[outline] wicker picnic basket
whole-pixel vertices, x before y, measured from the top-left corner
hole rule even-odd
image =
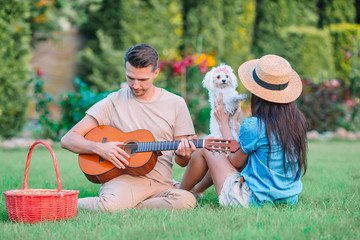
[[[45,221],[54,221],[73,217],[76,215],[79,190],[62,190],[58,164],[54,153],[51,147],[46,142],[39,140],[34,143],[31,147],[28,154],[24,177],[23,189],[12,190],[4,192],[6,202],[6,206],[9,219],[14,222],[20,222],[33,223]],[[57,189],[28,189],[28,174],[31,156],[33,150],[36,145],[41,143],[46,146],[49,150],[52,156],[55,168],[57,179]]]

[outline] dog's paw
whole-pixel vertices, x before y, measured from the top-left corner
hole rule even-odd
[[[235,96],[235,100],[238,101],[242,101],[246,100],[247,96],[247,94],[237,94],[239,95]]]

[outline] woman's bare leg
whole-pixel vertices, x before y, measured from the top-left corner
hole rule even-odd
[[[227,177],[231,174],[237,170],[230,162],[226,156],[217,154],[214,155],[210,152],[206,150],[203,151],[203,156],[206,161],[211,177],[217,193],[218,195],[221,193],[222,187]]]
[[[190,190],[204,178],[208,170],[209,170],[211,177],[218,195],[220,194],[223,184],[228,175],[236,171],[235,167],[230,163],[226,156],[221,155],[217,154],[213,155],[212,153],[207,150],[203,149],[197,149],[194,154],[185,172],[182,180],[180,184],[180,189]],[[199,187],[205,187],[205,183],[208,182],[208,179],[204,179],[204,185],[200,185]]]
[[[203,178],[203,179],[192,188],[191,191],[192,192],[199,195],[200,194],[201,194],[206,190],[213,185],[213,180],[212,182],[211,176],[209,171],[208,170],[206,174]]]
[[[203,152],[202,154],[203,149],[197,149],[193,154],[191,159],[186,169],[183,177],[180,183],[180,184],[179,188],[182,189],[190,191],[193,187],[203,179],[208,170],[206,161],[203,156]]]

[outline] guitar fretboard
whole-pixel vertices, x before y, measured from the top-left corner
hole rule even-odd
[[[181,141],[161,141],[157,142],[140,142],[136,143],[137,147],[136,151],[134,152],[147,152],[158,151],[175,150],[177,149],[180,142]],[[203,148],[203,139],[198,139],[194,140],[189,140],[193,142],[196,148]]]

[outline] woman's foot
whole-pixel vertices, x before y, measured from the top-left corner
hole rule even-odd
[[[175,189],[179,189],[180,184],[181,183],[177,181],[173,179],[172,178],[173,186]]]
[[[193,189],[189,191],[194,195],[194,196],[197,200],[202,198],[203,197],[203,193],[201,193],[195,192]]]

